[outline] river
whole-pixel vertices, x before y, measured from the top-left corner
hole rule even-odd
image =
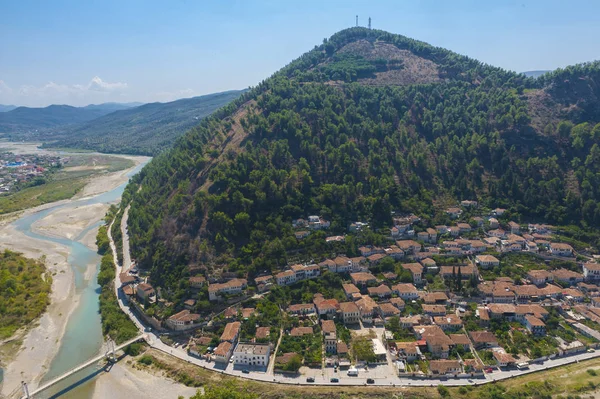
[[[88,227],[77,236],[72,239],[51,237],[33,232],[32,225],[37,221],[47,216],[51,213],[66,208],[97,204],[109,204],[117,202],[120,198],[127,183],[123,183],[115,189],[91,198],[78,200],[65,204],[56,206],[18,219],[13,224],[17,230],[32,238],[49,241],[60,244],[70,249],[68,263],[74,274],[75,290],[80,299],[77,306],[68,319],[64,336],[56,344],[59,348],[40,384],[62,374],[72,368],[95,356],[104,350],[98,299],[100,288],[96,281],[101,257],[94,251],[83,245],[81,241],[88,232],[103,222],[99,221],[93,225]],[[60,396],[64,398],[92,398],[95,382],[94,377],[99,367],[95,365],[78,373],[49,389],[41,395],[36,395],[36,398],[48,398]],[[141,163],[127,174],[129,178],[139,172],[146,163]],[[72,386],[77,381],[79,385],[65,393],[65,389]],[[89,265],[95,265],[92,271]]]

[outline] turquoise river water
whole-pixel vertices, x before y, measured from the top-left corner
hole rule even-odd
[[[48,370],[42,380],[41,384],[60,375],[104,351],[98,300],[100,288],[96,281],[101,256],[79,242],[88,232],[103,222],[99,222],[89,227],[72,239],[50,237],[32,232],[32,224],[59,209],[64,208],[102,203],[107,204],[114,203],[119,200],[124,190],[126,182],[113,190],[89,199],[85,199],[47,209],[43,211],[23,217],[12,223],[15,227],[26,235],[35,239],[51,241],[65,246],[70,249],[68,262],[74,274],[75,289],[80,298],[79,303],[70,316],[67,323],[65,334],[60,342],[58,352],[51,362]],[[93,365],[52,387],[35,398],[88,398],[92,396],[95,383],[95,376],[100,373],[99,366]],[[141,164],[128,173],[129,178],[140,171],[145,164]],[[91,279],[87,270],[90,264],[96,265]]]

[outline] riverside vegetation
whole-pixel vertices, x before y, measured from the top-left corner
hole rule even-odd
[[[52,278],[46,271],[43,259],[35,260],[27,258],[16,252],[6,250],[0,253],[0,339],[11,337],[19,328],[24,327],[39,317],[45,310],[49,303],[49,299],[52,283]]]
[[[100,266],[100,270],[97,279],[98,283],[101,287],[101,292],[99,299],[103,334],[109,336],[118,344],[126,341],[134,337],[139,334],[136,326],[120,308],[113,287],[113,282],[116,277],[115,272],[115,266],[110,248],[107,232],[108,226],[101,226],[98,232],[96,242],[98,249],[98,253],[102,256]]]
[[[141,268],[149,271],[153,285],[166,288],[167,297],[181,298],[190,269],[207,269],[209,273],[223,271],[252,276],[261,271],[274,271],[288,263],[291,252],[320,257],[327,251],[319,239],[297,241],[290,220],[315,213],[332,222],[331,231],[343,231],[352,220],[367,220],[375,229],[390,225],[392,212],[430,215],[459,199],[472,198],[484,206],[508,208],[516,221],[542,220],[559,225],[569,225],[582,234],[591,234],[600,222],[600,113],[598,106],[600,62],[567,67],[535,79],[488,65],[473,59],[405,37],[378,30],[352,28],[337,33],[202,122],[178,140],[173,149],[154,158],[130,184],[131,205],[129,223],[133,255]]]

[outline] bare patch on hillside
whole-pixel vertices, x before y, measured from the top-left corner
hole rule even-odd
[[[348,53],[361,56],[369,60],[381,59],[402,61],[402,68],[381,72],[376,72],[374,78],[367,78],[359,79],[359,82],[370,85],[403,85],[433,83],[441,81],[437,66],[434,62],[418,56],[407,50],[402,50],[392,44],[381,42],[372,43],[366,40],[361,40],[348,44],[339,50],[339,54]]]
[[[231,121],[231,128],[225,133],[223,141],[218,142],[216,139],[211,149],[212,150],[217,150],[219,155],[206,164],[206,166],[198,173],[197,178],[199,180],[205,179],[200,189],[201,190],[207,190],[211,187],[212,183],[208,177],[208,174],[213,166],[225,161],[226,157],[233,152],[237,154],[241,151],[241,144],[248,135],[248,132],[241,126],[241,121],[247,114],[249,109],[253,108],[256,104],[256,100],[250,100],[244,104],[235,112],[231,118],[227,118],[226,121]]]
[[[539,134],[543,134],[546,126],[549,123],[555,126],[559,121],[557,117],[560,114],[561,106],[555,102],[551,95],[542,89],[528,90],[524,95],[527,104],[528,112],[531,118],[531,125]]]

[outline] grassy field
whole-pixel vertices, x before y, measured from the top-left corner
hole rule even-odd
[[[499,383],[486,385],[481,387],[453,388],[449,390],[451,397],[468,399],[491,398],[534,398],[569,397],[594,397],[595,392],[597,398],[600,387],[600,357],[591,360],[557,368],[546,371],[528,374],[524,376],[510,379]]]
[[[165,374],[174,380],[189,386],[194,386],[198,387],[211,384],[216,385],[234,381],[240,390],[246,390],[257,394],[260,398],[271,399],[281,399],[285,398],[300,399],[323,399],[327,398],[346,399],[374,398],[378,399],[398,397],[421,399],[429,398],[438,396],[436,388],[421,388],[417,389],[405,388],[394,388],[367,387],[317,386],[313,387],[286,385],[279,385],[243,380],[211,371],[189,364],[178,359],[153,349],[149,349],[131,362],[135,367]]]
[[[453,398],[464,399],[527,398],[592,397],[600,388],[600,358],[511,379],[502,382],[475,387],[471,386],[457,388],[439,389],[435,387],[342,387],[308,386],[279,385],[241,380],[192,365],[153,349],[148,349],[145,353],[129,361],[134,367],[160,373],[188,386],[218,385],[235,381],[239,389],[250,391],[265,399],[295,398],[326,399],[407,398]]]
[[[33,187],[29,187],[12,194],[0,196],[0,214],[4,214],[26,209],[48,203],[71,198],[85,186],[89,178],[95,175],[114,172],[126,169],[134,166],[134,162],[125,158],[102,155],[75,155],[70,157],[69,163],[63,168],[52,175],[48,178],[48,182],[42,185]]]

